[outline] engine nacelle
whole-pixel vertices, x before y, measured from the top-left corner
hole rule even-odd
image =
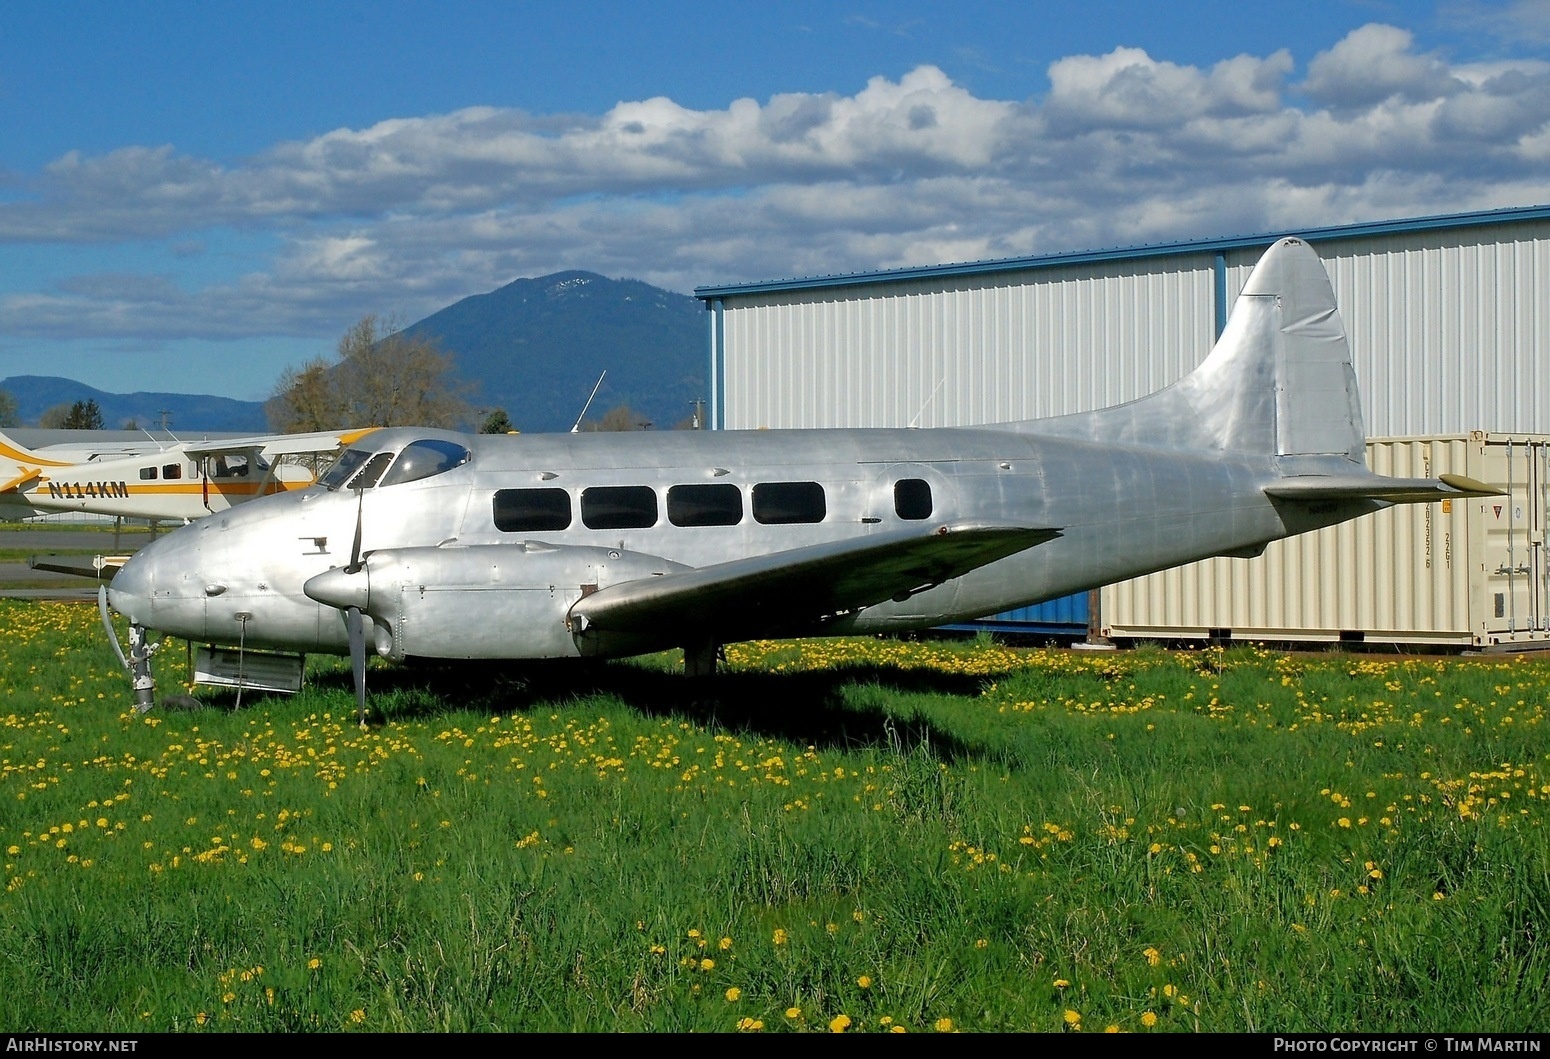
[[[388,549],[371,552],[354,573],[338,567],[310,579],[303,588],[310,598],[337,608],[358,607],[373,620],[377,653],[389,658],[572,658],[581,654],[566,618],[573,603],[601,587],[688,569],[660,557],[606,548],[550,545],[532,541],[512,544]]]

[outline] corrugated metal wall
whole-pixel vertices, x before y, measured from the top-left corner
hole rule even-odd
[[[1184,253],[971,276],[947,276],[725,297],[718,358],[722,423],[725,428],[962,425],[1065,414],[1138,398],[1180,378],[1204,358],[1215,336],[1214,254]],[[1330,274],[1351,341],[1370,436],[1428,435],[1479,430],[1550,432],[1550,220],[1313,241]],[[1225,289],[1234,299],[1263,248],[1225,252]]]
[[[1211,254],[1105,265],[1090,269],[1048,269],[1015,277],[929,281],[730,299],[724,311],[723,412],[725,428],[940,426],[1034,418],[1112,404],[1143,396],[1185,374],[1209,349],[1213,338]]]

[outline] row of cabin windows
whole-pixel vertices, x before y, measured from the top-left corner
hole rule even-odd
[[[247,455],[217,456],[208,461],[205,470],[209,477],[219,480],[240,477],[247,477],[249,473],[249,464]],[[139,480],[181,480],[184,476],[184,465],[180,463],[170,463],[158,468],[154,466],[139,468]],[[198,477],[200,473],[199,463],[189,463],[188,468],[188,477]]]
[[[504,532],[538,532],[566,530],[573,524],[571,493],[561,488],[537,487],[499,490],[494,494],[493,511],[496,528]],[[659,522],[659,498],[655,489],[648,486],[601,486],[582,489],[580,496],[581,521],[586,528],[600,530],[650,528]],[[666,491],[667,521],[678,527],[734,526],[744,521],[744,497],[741,488],[731,483],[674,485]],[[764,526],[821,523],[828,514],[824,486],[815,482],[756,483],[750,492],[753,519]],[[930,484],[922,479],[905,479],[894,483],[894,511],[901,520],[924,520],[931,516],[933,508]]]

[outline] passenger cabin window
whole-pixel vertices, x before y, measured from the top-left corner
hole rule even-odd
[[[658,520],[658,506],[656,492],[648,486],[614,486],[585,488],[581,494],[581,515],[583,524],[592,529],[614,529],[645,528],[655,525]]]
[[[571,526],[572,518],[570,495],[562,488],[524,488],[500,490],[494,494],[493,507],[494,521],[497,529],[504,532],[534,532],[564,530]]]
[[[153,467],[144,467],[139,469],[139,476],[141,480],[155,480],[158,475],[157,468]]]
[[[756,483],[752,491],[752,509],[756,521],[762,524],[789,524],[822,522],[826,514],[826,502],[823,487],[815,482]]]
[[[170,480],[181,479],[183,476],[181,464],[171,464],[162,466],[162,478]]]
[[[895,512],[901,520],[923,520],[929,518],[933,512],[932,493],[928,482],[921,479],[904,479],[895,483],[894,490]]]
[[[470,451],[465,447],[454,442],[437,439],[426,439],[411,443],[400,452],[391,469],[381,481],[383,487],[424,479],[452,469],[468,461],[471,457]]]
[[[742,493],[738,486],[727,483],[682,485],[672,486],[667,493],[667,515],[672,525],[682,527],[729,526],[741,523],[743,515]]]

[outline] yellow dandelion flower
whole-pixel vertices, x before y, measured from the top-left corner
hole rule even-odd
[[[1143,1027],[1150,1029],[1156,1025],[1158,1020],[1157,1015],[1151,1011],[1147,1011],[1142,1014],[1140,1021]]]
[[[308,961],[307,966],[308,970],[318,970],[321,966],[321,959],[314,957]]]
[[[700,961],[699,967],[703,971],[709,971],[715,968],[715,961],[709,958],[705,958]]]
[[[742,992],[740,988],[734,986],[729,988],[725,992],[725,999],[729,1002],[736,1002],[741,998]]]
[[[858,977],[857,982],[858,986],[863,989],[869,989],[871,986],[873,981],[869,975],[862,975]]]
[[[737,1024],[737,1029],[742,1032],[757,1032],[764,1030],[764,1022],[760,1020],[748,1017],[743,1017]]]
[[[1161,953],[1154,947],[1149,947],[1142,952],[1150,966],[1158,966],[1161,962]]]
[[[1079,1026],[1082,1018],[1079,1012],[1071,1009],[1066,1009],[1063,1014],[1063,1020],[1066,1025],[1074,1028]]]
[[[839,1014],[829,1022],[829,1028],[832,1033],[843,1033],[848,1029],[852,1021],[848,1015]]]
[[[358,1008],[351,1011],[349,1017],[351,1022],[355,1024],[362,1023],[365,1019],[365,1013],[363,1009]]]
[[[952,1019],[948,1017],[941,1017],[934,1023],[934,1027],[937,1032],[953,1032],[954,1025]]]
[[[1062,978],[1056,978],[1053,983],[1054,987],[1061,989],[1068,987],[1071,983],[1067,980]]]
[[[789,940],[789,936],[786,930],[782,928],[778,928],[773,932],[772,941],[777,946],[785,945]]]

